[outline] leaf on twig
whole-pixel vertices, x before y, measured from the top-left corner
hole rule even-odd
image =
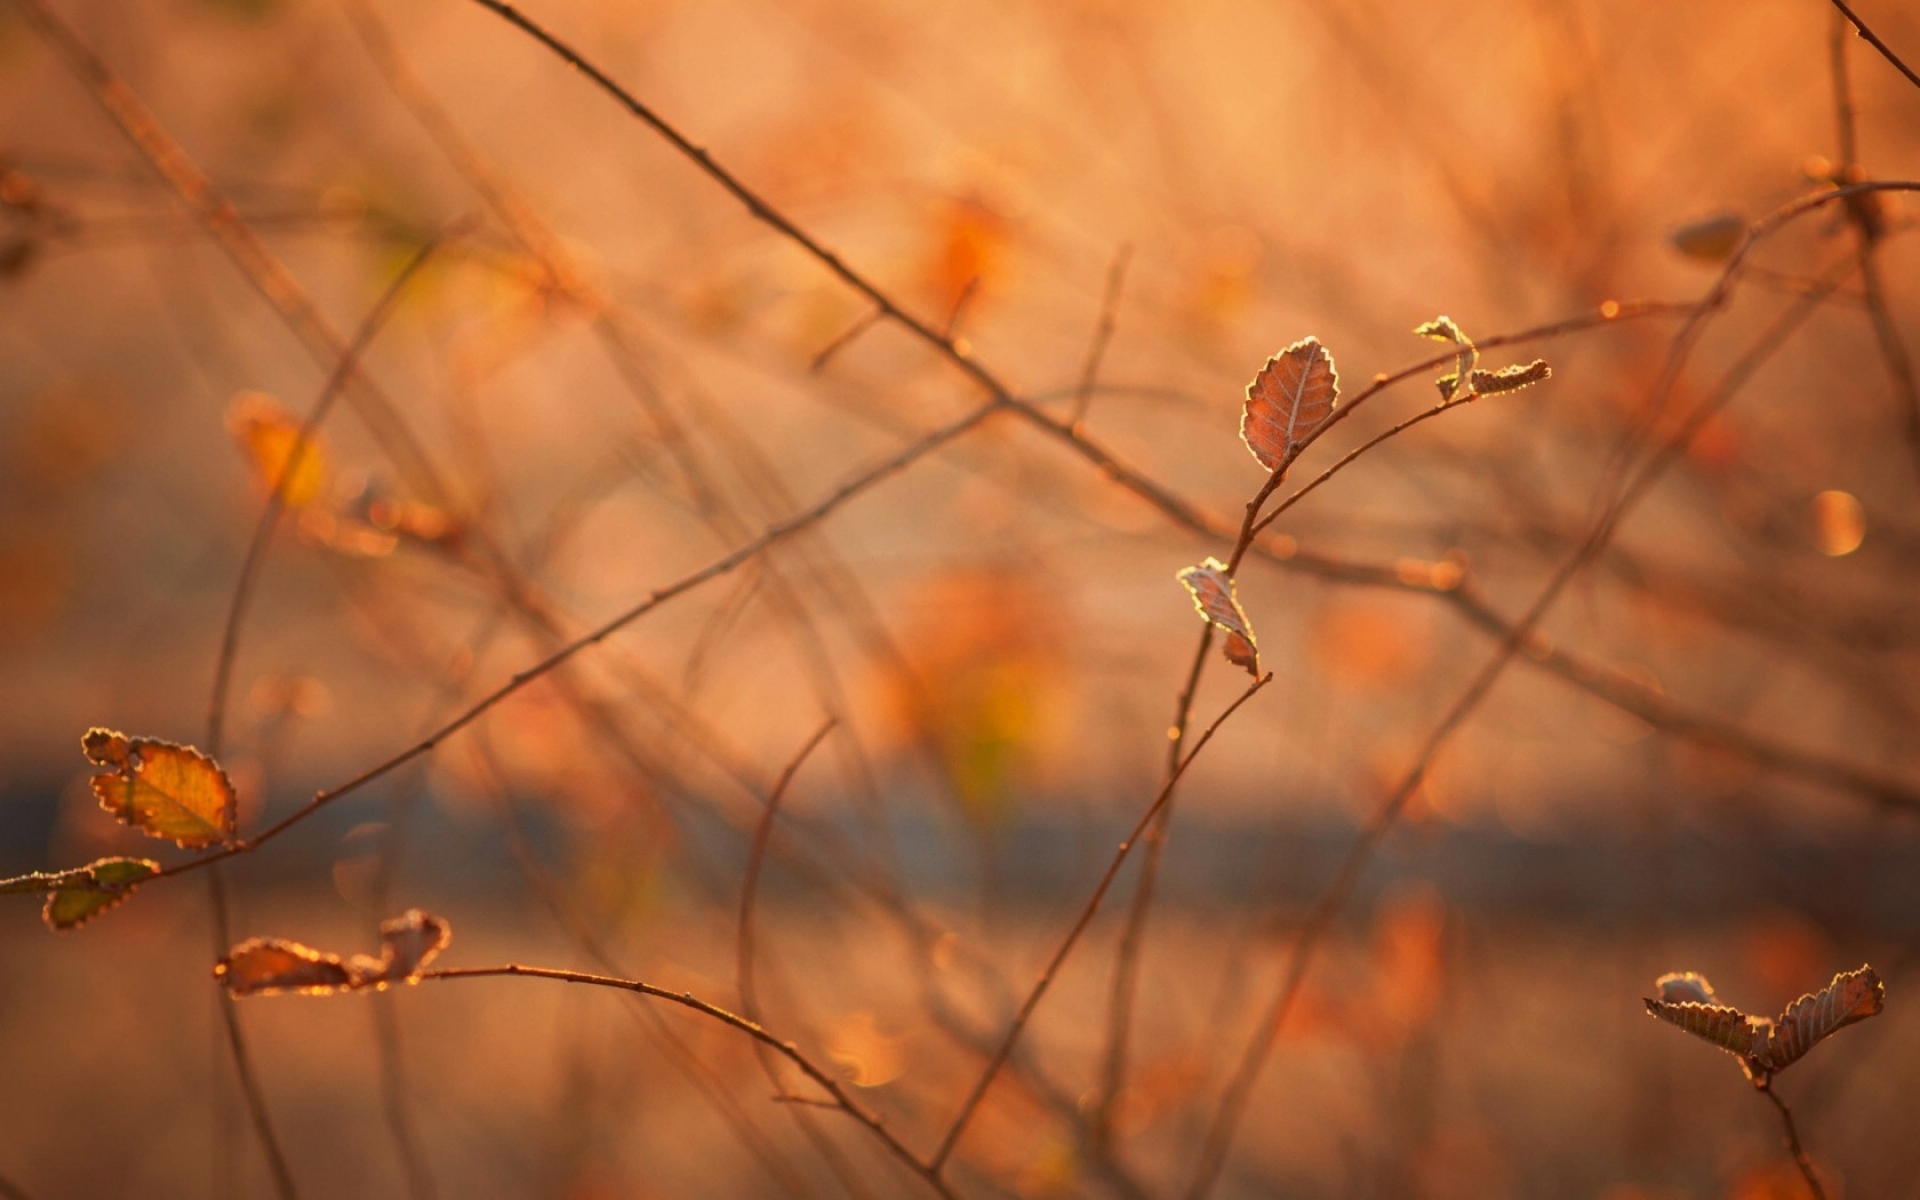
[[[74,928],[125,901],[137,884],[161,871],[159,864],[149,860],[121,857],[100,859],[84,867],[62,872],[35,873],[0,881],[0,894],[47,894],[43,918],[51,928],[62,931]]]
[[[246,453],[256,480],[263,491],[270,491],[285,478],[280,498],[288,508],[302,508],[323,496],[328,472],[326,451],[315,435],[300,439],[301,426],[270,395],[260,392],[242,392],[235,397],[226,417],[228,431]],[[301,448],[290,475],[286,471],[297,444]]]
[[[311,995],[325,995],[354,986],[354,975],[338,956],[313,949],[295,941],[273,938],[252,938],[234,947],[214,968],[214,976],[236,997],[290,992]]]
[[[1645,1000],[1648,1013],[1738,1055],[1748,1076],[1759,1084],[1805,1055],[1813,1046],[1841,1028],[1882,1012],[1885,986],[1869,965],[1836,976],[1822,992],[1800,996],[1777,1018],[1756,1017],[1717,1003],[1706,979],[1695,974],[1667,975],[1656,982],[1662,998]]]
[[[94,763],[115,769],[92,777],[91,786],[103,809],[123,822],[157,838],[170,839],[183,848],[196,849],[232,841],[235,829],[237,797],[232,784],[217,762],[193,748],[153,739],[129,738],[120,732],[96,727],[83,736],[83,752]]]
[[[1258,678],[1259,673],[1257,644],[1249,623],[1237,600],[1233,580],[1222,563],[1210,556],[1201,565],[1185,568],[1177,576],[1191,594],[1196,608],[1205,620],[1226,632],[1225,653],[1228,660]]]
[[[1251,452],[1271,472],[1291,461],[1331,415],[1338,400],[1338,377],[1332,358],[1316,338],[1309,337],[1291,345],[1267,362],[1248,387],[1241,433]]]
[[[383,990],[391,984],[416,981],[420,972],[450,941],[451,929],[446,920],[413,908],[402,916],[381,925],[382,956],[356,955],[350,960],[283,938],[253,938],[234,947],[214,968],[214,976],[235,997],[289,993],[326,996],[340,991]]]
[[[1528,364],[1509,366],[1496,371],[1474,370],[1469,374],[1470,388],[1479,395],[1490,395],[1514,391],[1546,381],[1552,377],[1552,369],[1545,360],[1537,359]]]
[[[1452,400],[1460,388],[1471,381],[1479,360],[1477,348],[1451,318],[1443,314],[1415,328],[1414,334],[1434,340],[1451,343],[1459,347],[1455,371],[1436,380],[1443,403]]]

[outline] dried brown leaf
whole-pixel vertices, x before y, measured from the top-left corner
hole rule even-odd
[[[382,955],[377,961],[358,956],[354,962],[363,968],[363,983],[381,986],[414,980],[420,971],[450,943],[451,934],[450,925],[444,920],[416,908],[381,925]]]
[[[1332,358],[1316,338],[1308,337],[1290,346],[1267,362],[1248,387],[1241,434],[1252,453],[1270,472],[1289,462],[1331,415],[1338,400],[1338,377]]]
[[[1805,1055],[1814,1045],[1841,1028],[1879,1013],[1884,1006],[1884,985],[1869,965],[1837,976],[1819,993],[1800,996],[1776,1019],[1752,1016],[1713,1002],[1712,988],[1703,977],[1689,973],[1664,976],[1656,982],[1663,998],[1645,1001],[1649,1013],[1736,1054],[1749,1076],[1760,1083]]]
[[[1259,673],[1257,643],[1245,614],[1238,603],[1232,579],[1225,566],[1216,559],[1209,557],[1202,564],[1184,569],[1177,576],[1191,594],[1196,608],[1204,620],[1226,632],[1225,653],[1229,661],[1257,677]]]
[[[350,960],[285,939],[254,938],[237,946],[215,966],[215,975],[234,997],[292,992],[297,994],[322,995],[373,988],[379,991],[395,983],[415,981],[426,964],[448,945],[451,936],[450,923],[417,908],[381,925],[382,956],[356,955]]]
[[[1453,399],[1462,382],[1471,378],[1479,361],[1478,351],[1471,339],[1447,316],[1443,314],[1413,330],[1416,335],[1438,341],[1449,342],[1459,347],[1455,371],[1439,378],[1437,382],[1443,402]]]
[[[1469,374],[1470,388],[1476,393],[1483,396],[1515,391],[1546,381],[1552,377],[1552,369],[1545,360],[1537,359],[1528,364],[1508,366],[1495,371],[1475,370]]]
[[[1767,1071],[1777,1072],[1806,1054],[1813,1046],[1841,1028],[1880,1013],[1884,1005],[1884,984],[1869,965],[1837,976],[1820,993],[1801,995],[1771,1025],[1763,1042],[1755,1048],[1754,1056]]]
[[[238,799],[229,778],[214,760],[193,748],[153,739],[129,738],[116,731],[94,727],[83,738],[83,753],[96,764],[116,768],[110,773],[93,775],[90,784],[102,808],[123,822],[157,838],[170,839],[183,848],[203,848],[233,840]]]
[[[51,928],[60,931],[74,928],[124,901],[136,885],[158,873],[161,865],[150,860],[120,857],[101,859],[84,867],[62,872],[34,873],[0,881],[0,894],[47,894],[42,917]]]
[[[309,995],[326,995],[357,986],[356,977],[337,955],[329,954],[286,939],[254,938],[235,946],[214,968],[214,976],[236,997],[290,992]]]
[[[1689,1002],[1707,1005],[1717,1005],[1718,1001],[1709,981],[1704,976],[1691,972],[1667,974],[1655,981],[1660,1001],[1669,1004],[1685,1003]]]

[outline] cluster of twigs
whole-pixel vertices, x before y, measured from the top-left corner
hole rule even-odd
[[[264,848],[329,805],[430,755],[455,735],[474,737],[482,761],[492,762],[481,719],[536,681],[550,681],[619,756],[639,758],[629,736],[567,673],[568,664],[669,603],[755,564],[803,639],[819,639],[767,552],[809,537],[843,508],[991,422],[1026,427],[1156,510],[1170,524],[1225,550],[1218,565],[1230,581],[1249,559],[1328,581],[1430,597],[1494,641],[1492,651],[1439,715],[1288,942],[1280,977],[1232,1064],[1182,1191],[1199,1198],[1215,1188],[1260,1077],[1323,944],[1368,865],[1448,745],[1515,664],[1541,669],[1674,737],[1731,750],[1765,767],[1908,813],[1920,810],[1914,782],[1814,752],[1687,707],[1590,655],[1547,641],[1540,627],[1567,589],[1599,560],[1626,519],[1696,437],[1828,298],[1857,278],[1920,463],[1920,391],[1889,307],[1875,252],[1890,230],[1874,222],[1879,198],[1920,184],[1868,179],[1860,169],[1838,16],[1833,60],[1842,154],[1827,186],[1749,223],[1705,294],[1687,302],[1616,302],[1548,325],[1477,340],[1479,350],[1546,342],[1624,321],[1676,321],[1643,423],[1624,446],[1584,529],[1516,617],[1503,613],[1462,565],[1422,568],[1307,552],[1277,528],[1281,518],[1365,453],[1477,397],[1468,387],[1369,439],[1291,492],[1282,492],[1300,452],[1375,397],[1456,363],[1453,349],[1374,378],[1271,466],[1236,523],[1209,513],[1123,458],[1089,432],[1087,418],[1125,277],[1126,254],[1115,259],[1091,344],[1065,417],[1012,387],[944,325],[923,319],[554,33],[503,0],[476,0],[583,76],[729,196],[871,306],[868,313],[818,355],[816,370],[845,344],[884,324],[921,343],[978,393],[967,409],[806,503],[780,496],[790,515],[756,530],[726,498],[681,433],[665,430],[708,524],[733,547],[581,634],[448,483],[402,413],[363,367],[363,356],[422,267],[477,224],[458,220],[420,248],[351,337],[336,331],[234,207],[131,91],[43,0],[16,0],[129,139],[327,373],[259,517],[226,615],[207,713],[205,750],[221,754],[233,671],[255,581],[282,520],[284,489],[339,400],[351,405],[410,488],[444,511],[464,536],[454,564],[492,588],[504,616],[543,646],[543,655],[472,699],[450,678],[423,735],[264,827],[156,873],[155,879],[205,871],[216,947],[233,945],[220,863]],[[833,734],[833,713],[769,786],[746,781],[758,814],[727,817],[752,845],[738,913],[736,978],[742,1012],[632,978],[601,948],[528,847],[502,771],[493,770],[510,840],[538,890],[605,974],[516,965],[419,971],[421,981],[521,975],[620,989],[685,1007],[751,1038],[778,1097],[850,1191],[866,1191],[812,1111],[825,1107],[851,1120],[929,1190],[950,1197],[965,1135],[1000,1075],[1013,1071],[1070,1123],[1088,1163],[1117,1193],[1145,1194],[1114,1138],[1115,1109],[1126,1087],[1142,950],[1182,778],[1222,725],[1273,679],[1261,673],[1195,735],[1195,707],[1217,632],[1205,624],[1176,698],[1163,776],[1039,973],[1013,996],[1003,1027],[983,1030],[928,996],[943,1030],[979,1058],[979,1070],[929,1148],[916,1148],[796,1042],[773,1032],[754,985],[754,907],[762,867],[775,843],[781,801],[804,760]],[[446,117],[363,0],[343,2],[381,73],[479,195],[493,220],[548,273],[552,288],[591,315],[595,332],[617,358],[632,348],[617,304]],[[1752,251],[1795,222],[1838,206],[1856,230],[1855,254],[1816,279],[1722,374],[1716,388],[1654,434],[1705,332],[1751,275]],[[1020,1054],[1023,1035],[1136,849],[1146,847],[1111,977],[1099,1078],[1091,1104],[1081,1104]],[[908,936],[924,963],[938,935],[881,867],[821,829],[809,845],[793,839],[783,852],[852,902],[867,906]],[[231,1003],[222,1009],[237,1077],[281,1196],[299,1192]],[[649,1009],[647,1028],[772,1171],[786,1170]],[[391,1114],[416,1195],[433,1187],[398,1107]],[[1795,1159],[1816,1193],[1820,1186],[1782,1099],[1763,1086],[1785,1120]],[[1914,73],[1838,0],[1839,13],[1910,80]],[[969,967],[1005,983],[990,963]],[[781,1061],[805,1082],[791,1086]]]

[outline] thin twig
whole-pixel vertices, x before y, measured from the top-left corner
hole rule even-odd
[[[809,364],[809,373],[819,374],[837,353],[884,318],[885,314],[878,308],[868,310],[845,330],[814,355]]]
[[[1624,518],[1711,417],[1724,407],[1793,329],[1814,311],[1824,296],[1814,294],[1799,302],[1758,339],[1754,349],[1730,370],[1716,393],[1700,406],[1647,462],[1602,507],[1602,513],[1574,554],[1565,560],[1426,739],[1414,762],[1367,824],[1297,933],[1280,985],[1256,1026],[1207,1131],[1199,1160],[1185,1194],[1191,1200],[1208,1196],[1217,1179],[1257,1081],[1304,981],[1315,951],[1348,899],[1364,868],[1455,733],[1478,708],[1523,648],[1535,643],[1537,626],[1564,590],[1610,540]],[[1717,310],[1737,275],[1739,265],[1756,242],[1790,220],[1819,206],[1802,200],[1756,222],[1727,264],[1718,282],[1673,339],[1657,388],[1661,400],[1674,386],[1710,312]],[[1840,275],[1828,277],[1829,288],[1840,286]]]
[[[868,1129],[887,1149],[938,1194],[951,1200],[958,1199],[934,1168],[920,1161],[885,1125],[881,1119],[859,1104],[831,1074],[818,1066],[792,1043],[782,1040],[754,1021],[696,998],[689,992],[676,992],[641,981],[588,973],[516,964],[495,967],[442,969],[423,972],[416,977],[423,981],[504,976],[530,977],[624,990],[664,1000],[707,1016],[743,1033],[788,1060],[832,1098],[840,1109]]]
[[[838,723],[829,716],[786,764],[768,795],[762,817],[755,829],[742,885],[736,937],[736,988],[745,1016],[758,1023],[763,1019],[754,978],[754,915],[759,882],[779,806],[798,770]],[[855,1172],[807,1111],[804,1102],[789,1110],[803,1135],[812,1143],[851,1194],[858,1198],[868,1195]],[[765,1045],[755,1044],[755,1054],[764,1074],[776,1090],[776,1099],[802,1100],[789,1095]],[[814,1101],[819,1107],[838,1107]]]
[[[277,1193],[284,1200],[297,1200],[298,1190],[289,1165],[276,1133],[240,1022],[235,999],[223,989],[218,992],[217,999],[232,1063],[256,1137],[267,1159]],[[207,872],[207,891],[215,956],[224,955],[232,945],[228,905],[222,872],[218,867]]]
[[[462,219],[442,230],[418,248],[389,283],[354,334],[301,425],[271,486],[261,514],[255,526],[229,602],[223,628],[208,708],[206,753],[216,758],[221,754],[227,703],[241,629],[258,574],[285,507],[287,490],[306,460],[312,441],[356,370],[361,357],[396,308],[407,286],[451,238],[462,236],[472,223]]]
[[[1835,7],[1857,31],[1868,42],[1910,82],[1920,88],[1920,77],[1856,15],[1844,0],[1831,0]]]
[[[936,1175],[950,1157],[999,1070],[1003,1066],[1062,965],[1098,911],[1102,900],[1139,838],[1172,796],[1175,786],[1224,722],[1274,678],[1270,673],[1255,681],[1213,720],[1121,844],[1081,912],[1025,998],[1003,1038],[959,1110],[930,1163]]]
[[[1117,251],[1109,269],[1097,322],[1080,375],[1066,423],[1071,427],[1077,427],[1084,420],[1091,401],[1101,362],[1115,328],[1117,307],[1132,253],[1131,245],[1124,245]]]
[[[767,527],[759,536],[705,566],[658,589],[626,611],[526,667],[425,738],[335,787],[318,792],[308,803],[248,840],[165,870],[160,875],[178,875],[236,855],[255,851],[329,804],[428,753],[518,691],[667,602],[747,563],[770,547],[819,522],[844,504],[950,441],[967,433],[1004,407],[991,400],[955,420],[933,430],[880,463],[842,484],[807,510]]]
[[[1780,1113],[1787,1145],[1795,1163],[1815,1200],[1827,1200],[1825,1191],[1816,1173],[1813,1163],[1802,1145],[1791,1110],[1772,1087],[1771,1077],[1766,1077],[1756,1085],[1756,1089],[1767,1097]]]

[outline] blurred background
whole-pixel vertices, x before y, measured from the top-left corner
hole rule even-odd
[[[1920,177],[1920,93],[1850,35],[1836,90],[1832,11],[1814,0],[1253,3],[552,0],[527,10],[1015,392],[1163,490],[1158,507],[1034,424],[1003,413],[579,655],[416,762],[345,797],[226,871],[232,931],[367,952],[381,919],[419,905],[453,923],[447,966],[529,963],[622,973],[740,1009],[734,957],[750,840],[777,775],[827,717],[838,724],[783,797],[757,905],[759,1010],[924,1154],[939,1142],[998,1035],[1164,779],[1168,728],[1202,628],[1174,572],[1220,554],[1264,473],[1237,438],[1245,386],[1269,355],[1310,334],[1332,351],[1347,395],[1436,354],[1412,329],[1442,312],[1482,339],[1621,307],[1563,337],[1488,351],[1486,366],[1548,358],[1550,384],[1464,406],[1382,445],[1281,518],[1238,579],[1272,684],[1224,725],[1181,786],[1139,951],[1124,1074],[1111,1086],[1112,994],[1142,856],[1134,856],[955,1154],[962,1195],[1165,1195],[1180,1189],[1309,909],[1450,706],[1588,531],[1622,472],[1723,398],[1440,756],[1324,941],[1227,1159],[1216,1195],[1759,1197],[1804,1195],[1771,1113],[1719,1051],[1646,1019],[1640,1001],[1663,971],[1702,970],[1727,1001],[1764,1014],[1869,960],[1889,982],[1886,1014],[1820,1048],[1780,1083],[1833,1196],[1920,1196],[1920,1022],[1907,996],[1920,940],[1920,515],[1911,351],[1920,341],[1912,203],[1829,206],[1764,243],[1662,403],[1659,380],[1680,320],[1639,304],[1704,296],[1742,221],[1840,179]],[[67,868],[107,854],[186,855],[120,828],[93,803],[78,739],[93,724],[205,747],[223,625],[271,477],[352,332],[423,242],[464,220],[405,287],[295,484],[239,638],[219,755],[240,790],[243,835],[403,749],[535,660],[800,513],[986,397],[527,36],[467,0],[45,0],[230,202],[267,256],[237,265],[17,3],[0,5],[0,871]],[[744,1037],[681,1010],[534,980],[464,980],[389,995],[248,1000],[238,1011],[300,1193],[414,1196],[908,1195],[920,1186],[843,1115],[779,1101]],[[0,1177],[20,1195],[274,1195],[227,1055],[206,886],[164,879],[81,931],[53,936],[19,896],[0,916]],[[1298,463],[1299,482],[1437,398],[1422,372],[1362,406]],[[1920,12],[1891,0],[1856,8],[1910,62],[1920,60]],[[1245,687],[1215,651],[1193,703],[1201,727]]]

